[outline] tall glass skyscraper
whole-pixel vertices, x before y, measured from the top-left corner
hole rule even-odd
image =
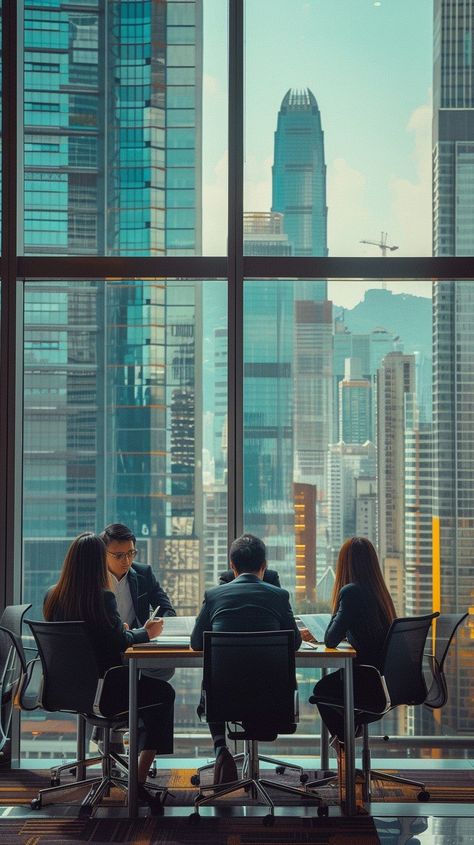
[[[25,286],[24,560],[25,598],[40,607],[45,589],[54,580],[69,540],[82,530],[100,529],[109,521],[124,521],[136,532],[141,560],[153,563],[182,612],[195,612],[200,601],[201,481],[200,473],[201,421],[196,412],[196,385],[200,379],[201,308],[199,284],[166,280],[106,279],[95,282],[47,282]],[[202,1],[90,0],[72,5],[55,0],[47,4],[25,3],[24,201],[25,252],[36,254],[192,255],[201,253]]]
[[[320,113],[315,96],[309,89],[298,90],[290,89],[283,99],[278,116],[277,128],[275,133],[274,160],[272,172],[272,211],[284,213],[284,230],[288,235],[295,256],[327,256],[327,243],[326,169],[324,153],[324,140]]]
[[[433,310],[433,576],[434,604],[446,612],[466,611],[473,603],[472,552],[474,541],[474,449],[472,433],[472,409],[474,401],[474,334],[474,282],[443,281],[434,283]],[[465,255],[474,251],[474,70],[473,56],[474,20],[474,2],[470,0],[435,0],[434,13],[433,224],[434,254],[440,256]],[[440,714],[443,731],[464,733],[470,730],[474,713],[472,669],[474,663],[472,622],[459,632],[448,667],[448,687],[453,693]]]

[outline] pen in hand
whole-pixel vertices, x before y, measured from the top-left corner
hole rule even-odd
[[[150,616],[149,618],[150,620],[154,620],[158,617],[160,609],[161,609],[159,605],[158,605]]]

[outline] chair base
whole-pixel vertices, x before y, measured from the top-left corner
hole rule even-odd
[[[307,792],[306,789],[299,788],[277,783],[260,777],[246,777],[225,785],[212,784],[201,787],[198,795],[195,800],[195,808],[196,814],[199,814],[200,807],[226,795],[230,795],[243,789],[247,790],[251,793],[251,797],[255,800],[261,799],[260,803],[262,803],[269,808],[270,814],[274,816],[275,805],[266,788],[274,789],[287,794],[294,794],[298,795],[302,798],[313,798],[318,804],[318,809],[323,811],[320,815],[326,815],[327,808],[320,797]],[[210,790],[213,794],[207,795],[203,794]]]
[[[57,776],[62,771],[95,764],[102,763],[103,771],[101,776],[93,777],[62,785],[58,783],[39,791],[37,797],[31,801],[31,808],[37,810],[43,806],[43,800],[50,796],[88,786],[89,790],[80,807],[79,814],[91,814],[103,797],[109,793],[111,788],[116,787],[127,793],[128,789],[126,777],[128,773],[128,762],[115,752],[109,752],[108,756],[104,753],[97,757],[62,765],[54,770]],[[168,788],[147,784],[147,789],[151,790],[161,797],[162,804],[168,794]],[[112,763],[125,774],[123,778],[113,776],[110,771]]]
[[[306,783],[307,777],[304,773],[304,767],[284,761],[276,758],[258,755],[258,763],[265,762],[275,766],[278,774],[283,774],[286,769],[299,772],[301,783]],[[249,752],[247,746],[245,751],[232,756],[235,762],[242,762],[242,777],[244,778],[248,775],[249,765]],[[191,783],[196,786],[200,784],[200,778],[201,772],[211,770],[214,768],[215,763],[209,763],[197,768],[196,773],[191,779]]]
[[[260,777],[259,766],[260,759],[269,760],[273,762],[273,758],[261,758],[258,754],[258,744],[256,740],[245,739],[245,753],[237,756],[243,759],[243,768],[245,772],[245,776],[233,782],[225,784],[212,784],[201,786],[195,801],[195,813],[199,817],[199,808],[203,805],[209,803],[217,798],[223,797],[244,789],[249,790],[252,799],[258,800],[269,808],[271,817],[273,817],[275,805],[267,790],[270,788],[286,794],[298,795],[302,798],[312,798],[318,805],[318,814],[321,809],[321,815],[326,814],[327,807],[319,796],[308,792],[306,788],[299,788],[273,781]],[[293,767],[300,770],[302,767]],[[206,795],[207,791],[212,794]]]

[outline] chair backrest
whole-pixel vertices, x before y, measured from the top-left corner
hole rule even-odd
[[[292,733],[296,729],[295,698],[296,685],[295,664],[295,647],[294,630],[262,632],[204,632],[203,678],[203,689],[205,693],[205,712],[207,721],[225,721],[242,723],[248,736],[256,739],[275,738],[278,733]]]
[[[21,638],[23,617],[32,604],[6,606],[0,618],[0,750],[4,746],[7,740],[11,721],[12,703],[13,695],[22,673],[26,667],[25,657]]]
[[[36,641],[43,671],[43,683],[41,701],[43,708],[49,711],[64,711],[87,714],[93,712],[93,705],[99,678],[99,670],[91,643],[88,637],[86,623],[81,621],[63,622],[27,621]]]
[[[384,649],[383,667],[382,671],[388,690],[392,707],[401,704],[420,704],[424,702],[427,695],[427,689],[423,673],[423,656],[425,644],[432,621],[440,614],[436,612],[432,614],[421,616],[399,618],[393,621],[387,634]]]
[[[426,698],[424,704],[431,709],[437,709],[442,707],[446,704],[448,697],[448,690],[444,670],[444,665],[448,651],[459,627],[465,621],[469,614],[466,612],[462,614],[456,613],[444,614],[440,614],[436,621],[434,640],[434,653],[431,657],[430,664],[432,675],[432,681]]]

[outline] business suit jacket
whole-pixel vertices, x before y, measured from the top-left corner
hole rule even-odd
[[[134,562],[127,573],[127,577],[132,601],[138,624],[143,625],[150,616],[150,609],[154,610],[159,604],[160,608],[159,616],[177,616],[169,598],[160,585],[156,578],[150,565]]]
[[[278,571],[266,568],[264,574],[264,581],[278,587],[281,587]],[[234,580],[234,575],[233,570],[229,568],[229,569],[224,572],[220,573],[219,578],[219,584],[226,584]]]
[[[196,650],[203,649],[203,632],[208,631],[242,631],[295,630],[295,649],[301,644],[301,636],[296,624],[289,601],[289,595],[287,591],[267,583],[251,573],[244,573],[227,584],[218,586],[206,591],[202,607],[191,635],[191,647]]]

